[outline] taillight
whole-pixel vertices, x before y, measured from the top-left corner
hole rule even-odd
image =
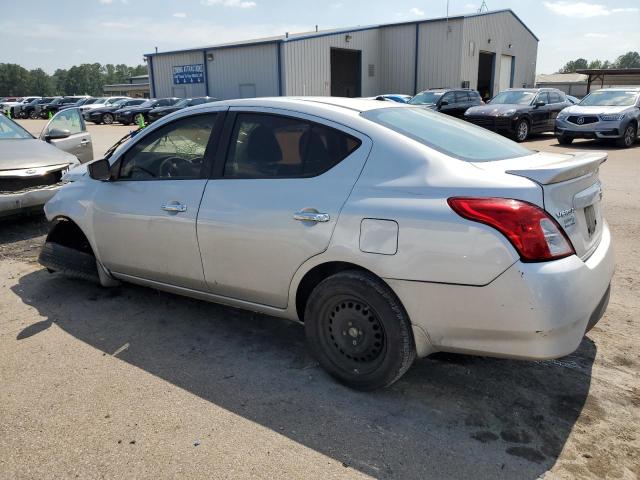
[[[554,219],[538,206],[520,200],[501,198],[482,198],[454,197],[448,199],[448,203],[455,212],[464,218],[490,226],[504,234],[518,252],[522,260],[526,262],[537,262],[562,258],[574,254],[574,249],[571,243]]]

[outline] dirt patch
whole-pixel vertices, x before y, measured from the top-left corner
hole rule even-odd
[[[18,260],[25,261],[29,263],[36,263],[41,248],[44,243],[48,229],[48,223],[43,214],[30,216],[17,216],[0,219],[0,261],[7,260]]]

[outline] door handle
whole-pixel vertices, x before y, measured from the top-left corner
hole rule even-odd
[[[294,220],[300,221],[315,222],[320,222],[322,223],[330,221],[330,215],[326,213],[320,213],[316,211],[297,211],[293,216]]]
[[[87,139],[82,139],[80,142],[81,146],[85,146],[89,144],[91,142]]]
[[[174,212],[179,213],[188,211],[187,210],[187,206],[183,204],[177,203],[171,203],[167,204],[164,204],[161,206],[162,210],[169,212]]]

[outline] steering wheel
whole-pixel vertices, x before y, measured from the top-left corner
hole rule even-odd
[[[180,167],[189,167],[196,162],[175,156],[165,158],[159,166],[159,176],[163,178],[179,177],[181,172],[185,172]]]

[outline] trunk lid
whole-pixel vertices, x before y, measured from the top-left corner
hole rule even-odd
[[[599,176],[599,167],[607,158],[607,152],[573,152],[564,154],[539,153],[527,157],[475,164],[481,169],[525,177],[535,182],[542,188],[544,203],[543,207],[558,223],[571,241],[578,256],[585,260],[596,249],[601,239],[603,223],[601,210],[602,188]]]

